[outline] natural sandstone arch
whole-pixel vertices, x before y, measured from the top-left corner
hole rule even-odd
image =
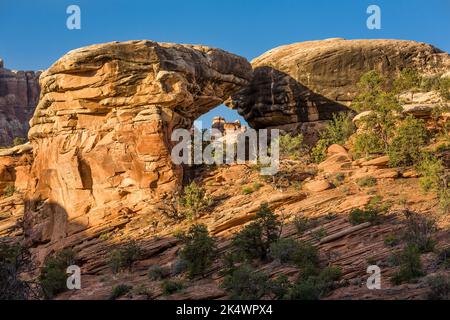
[[[34,150],[34,161],[31,171],[31,187],[26,196],[25,229],[31,243],[53,242],[68,236],[75,231],[67,227],[69,221],[88,227],[99,220],[105,219],[109,211],[133,207],[147,201],[155,201],[176,190],[182,178],[182,169],[172,164],[170,157],[171,144],[170,140],[171,132],[176,128],[190,128],[194,119],[218,105],[249,82],[252,74],[251,66],[245,59],[221,50],[200,46],[159,43],[148,41],[131,41],[95,45],[71,51],[48,69],[40,78],[41,98],[30,124],[29,138]],[[65,210],[66,219],[58,219],[58,212],[47,212],[45,203],[56,203]],[[60,225],[54,229],[55,222]]]

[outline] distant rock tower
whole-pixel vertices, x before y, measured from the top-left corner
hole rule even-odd
[[[219,130],[223,135],[227,135],[232,134],[239,132],[244,132],[246,131],[246,127],[241,125],[241,124],[240,120],[236,120],[233,122],[226,122],[226,120],[222,117],[218,116],[213,118],[211,128]]]

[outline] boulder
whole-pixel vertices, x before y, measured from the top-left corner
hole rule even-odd
[[[253,128],[279,127],[317,121],[331,119],[333,113],[346,110],[358,93],[356,84],[364,73],[375,69],[389,79],[394,79],[400,69],[410,67],[428,75],[435,75],[447,72],[450,66],[450,55],[430,45],[413,41],[393,40],[349,40],[335,38],[325,40],[296,43],[272,49],[252,61],[254,76],[250,84],[226,102],[231,107],[236,109],[248,122]]]
[[[328,147],[327,151],[327,155],[332,155],[342,153],[342,154],[346,154],[347,152],[347,150],[343,147],[342,146],[337,144],[334,144],[329,147]]]
[[[352,161],[350,157],[347,153],[338,153],[340,154],[335,154],[329,157],[324,161],[318,165],[318,169],[322,171],[326,174],[330,174],[340,172],[344,170],[350,169],[352,165]]]
[[[379,157],[360,163],[360,166],[366,167],[369,166],[382,167],[386,167],[389,163],[389,156],[383,156]]]
[[[306,182],[304,186],[305,190],[313,192],[319,192],[324,191],[331,188],[332,185],[326,180],[315,180],[317,181]]]
[[[171,149],[177,142],[171,142],[171,133],[178,128],[190,129],[194,120],[220,104],[231,95],[249,83],[252,75],[251,65],[243,58],[221,50],[202,46],[173,44],[148,41],[129,41],[95,45],[71,51],[55,63],[41,75],[40,82],[42,90],[40,100],[30,124],[29,136],[35,158],[31,170],[31,186],[26,195],[25,230],[29,244],[46,242],[55,243],[72,232],[81,232],[94,222],[108,221],[107,212],[132,212],[132,208],[146,202],[155,203],[179,190],[183,176],[182,167],[171,162]]]

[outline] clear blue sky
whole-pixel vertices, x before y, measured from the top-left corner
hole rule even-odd
[[[338,1],[324,0],[305,1],[297,0],[144,0],[139,1],[127,0],[0,0],[0,55],[8,69],[31,70],[45,69],[71,49],[95,43],[141,39],[169,42],[203,44],[221,48],[251,59],[276,46],[295,42],[335,37],[354,38],[390,38],[415,40],[430,43],[446,51],[450,52],[450,0],[342,0]],[[73,3],[81,7],[82,30],[67,30],[66,25],[66,8]],[[382,12],[382,30],[369,30],[366,26],[366,9],[371,4],[379,5]],[[211,117],[220,112],[232,120],[237,117],[235,112],[222,107],[202,117],[203,122],[209,123]]]

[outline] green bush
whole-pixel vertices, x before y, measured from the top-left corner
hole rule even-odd
[[[109,298],[110,300],[114,300],[118,298],[128,294],[132,290],[132,286],[127,285],[123,284],[119,284],[121,285],[114,286],[111,293]]]
[[[403,237],[407,244],[415,247],[420,251],[418,252],[424,253],[433,251],[436,243],[432,237],[433,233],[437,230],[435,221],[432,219],[422,215],[415,213],[411,212],[407,212],[406,217],[406,227],[404,232]]]
[[[298,234],[301,235],[308,230],[316,226],[317,226],[317,221],[309,219],[308,217],[298,215],[294,218],[293,222]]]
[[[275,279],[270,281],[269,284],[269,290],[274,298],[277,299],[284,299],[289,290],[290,286],[290,284],[288,278],[286,275],[280,275]]]
[[[20,266],[20,260],[23,249],[19,244],[6,244],[0,243],[0,263],[12,266],[12,267],[17,268]]]
[[[209,234],[206,225],[200,224],[196,224],[191,227],[187,233],[182,235],[179,237],[184,246],[180,252],[180,258],[186,261],[187,265],[187,271],[191,277],[204,274],[208,267],[212,265],[216,256],[216,244],[214,239]]]
[[[369,131],[367,132],[363,132],[356,135],[353,145],[352,149],[352,153],[358,158],[363,157],[367,157],[373,154],[382,154],[385,150],[385,145],[382,139],[377,136],[374,132]]]
[[[341,275],[341,270],[335,267],[328,267],[317,273],[305,272],[301,273],[297,280],[293,285],[288,291],[286,295],[286,299],[293,300],[317,300],[328,295],[332,291],[334,282],[338,280]]]
[[[450,211],[450,179],[449,175],[445,169],[442,160],[436,158],[436,157],[427,154],[423,154],[421,162],[417,164],[416,168],[420,175],[419,182],[422,188],[426,193],[431,191],[436,193],[439,199],[440,204],[444,212],[447,213]]]
[[[372,176],[364,176],[366,177],[359,178],[357,181],[358,186],[363,187],[372,187],[376,185],[377,183],[377,179]]]
[[[420,259],[420,251],[416,246],[412,245],[408,245],[401,253],[399,257],[399,261],[400,267],[399,271],[395,273],[391,279],[391,282],[396,285],[398,285],[406,282],[410,282],[416,279],[425,275],[422,269],[422,265]]]
[[[16,146],[24,144],[26,141],[26,139],[21,137],[15,137],[13,140],[13,145]]]
[[[402,108],[395,93],[383,91],[386,86],[385,80],[376,71],[370,71],[362,76],[358,84],[361,93],[353,101],[353,108],[359,111],[371,111],[368,115],[360,119],[364,131],[357,136],[354,145],[354,150],[355,154],[367,154],[383,152],[387,152],[389,141],[395,130],[396,124],[400,118]]]
[[[14,185],[10,184],[11,185],[7,185],[4,189],[3,192],[3,196],[8,197],[12,196],[17,191]]]
[[[124,269],[132,270],[132,267],[135,261],[139,259],[141,255],[141,251],[139,247],[134,240],[127,243],[113,250],[110,254],[108,263],[111,269],[114,273],[118,273],[120,271]]]
[[[198,185],[193,181],[192,183],[184,187],[183,194],[179,200],[179,204],[181,208],[182,213],[190,220],[198,218],[212,203],[212,199],[206,195],[206,191],[205,188]]]
[[[302,270],[316,270],[319,266],[319,253],[317,248],[310,244],[306,242],[299,242],[296,252],[294,253],[293,262]]]
[[[319,139],[315,146],[312,149],[310,155],[311,153],[311,158],[312,162],[316,163],[320,163],[324,161],[326,158],[326,154],[327,148],[331,145],[328,140],[323,139]]]
[[[405,68],[401,70],[399,75],[394,82],[394,91],[397,93],[402,93],[407,91],[411,91],[411,99],[413,99],[413,95],[415,91],[418,91],[421,86],[422,79],[416,70],[411,68]]]
[[[270,257],[282,263],[287,263],[293,261],[299,247],[298,243],[294,240],[290,238],[280,238],[275,242],[271,244],[270,249]]]
[[[232,243],[238,255],[245,259],[256,259],[266,260],[267,258],[270,245],[279,239],[281,231],[281,224],[278,220],[278,218],[270,209],[267,203],[263,203],[260,207],[253,221],[233,237]]]
[[[322,162],[326,156],[326,152],[327,148],[333,144],[337,144],[344,145],[347,140],[355,131],[355,127],[352,121],[352,113],[338,113],[333,115],[333,120],[327,125],[324,131],[320,133],[318,142],[311,151],[311,157],[313,162],[318,163]]]
[[[392,234],[388,234],[384,239],[384,244],[389,247],[394,247],[400,243],[400,240],[396,235]]]
[[[164,280],[161,284],[161,288],[164,296],[165,295],[170,295],[178,292],[184,289],[184,285],[182,281],[178,280]]]
[[[357,209],[352,209],[349,215],[349,221],[352,225],[356,225],[361,224],[367,222],[373,223],[377,223],[379,220],[379,211],[373,208],[367,208],[363,209],[355,208]]]
[[[75,254],[73,250],[69,249],[66,249],[53,255],[47,257],[45,260],[38,279],[45,298],[50,299],[59,293],[64,292],[67,288],[67,267],[75,263]]]
[[[362,223],[369,222],[373,224],[376,224],[380,222],[383,214],[387,213],[393,202],[387,201],[383,202],[383,197],[378,195],[373,197],[369,202],[363,209],[357,208],[351,210],[349,216],[349,222],[353,225],[357,225]]]
[[[417,119],[409,115],[400,125],[397,129],[393,138],[388,148],[388,153],[390,161],[390,165],[394,167],[401,166],[408,166],[417,163],[421,157],[421,150],[426,144],[428,140],[427,131],[423,120]]]
[[[25,281],[20,278],[20,273],[24,271],[28,264],[27,255],[26,251],[18,244],[12,244],[0,243],[0,300],[26,300],[31,297],[32,293],[31,287],[31,283]]]
[[[155,280],[160,280],[167,277],[170,273],[168,270],[158,265],[150,266],[147,273],[150,280],[157,281]]]
[[[246,263],[240,266],[235,268],[228,274],[224,277],[221,287],[226,290],[229,296],[229,299],[236,300],[258,300],[270,292],[270,284],[269,277],[265,274],[256,270]]]
[[[437,259],[437,263],[441,266],[446,269],[450,268],[450,247],[446,248],[445,248],[439,251]]]
[[[295,160],[300,159],[302,155],[307,151],[304,145],[304,139],[302,134],[294,135],[289,134],[285,134],[280,136],[279,141],[279,145],[280,155],[283,157],[291,158]]]
[[[247,195],[251,194],[255,191],[250,187],[245,187],[243,188],[242,189],[242,194]]]
[[[444,101],[446,101],[450,100],[450,78],[446,77],[448,78],[441,78],[439,82],[439,91],[440,95]]]
[[[187,271],[187,262],[183,259],[178,258],[172,265],[171,270],[171,274],[174,275],[178,275],[183,273]]]
[[[428,299],[431,300],[450,300],[450,277],[445,275],[439,275],[431,277],[427,280],[429,287],[430,285],[430,291],[428,295]]]

